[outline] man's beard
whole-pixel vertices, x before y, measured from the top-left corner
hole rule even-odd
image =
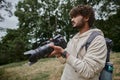
[[[72,28],[75,28],[79,30],[83,29],[85,25],[85,22],[82,18],[79,24],[80,25],[76,25],[75,27]]]

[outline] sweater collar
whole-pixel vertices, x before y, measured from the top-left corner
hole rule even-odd
[[[79,31],[77,34],[73,37],[77,39],[78,38],[84,37],[90,35],[93,31],[97,31],[101,33],[102,36],[103,34],[103,33],[100,29],[94,28],[95,29],[91,29],[81,34]]]

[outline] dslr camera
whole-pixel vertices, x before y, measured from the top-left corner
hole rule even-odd
[[[53,43],[54,45],[62,47],[63,49],[66,48],[67,43],[66,42],[64,38],[62,37],[64,36],[62,36],[59,34],[55,36],[51,39],[53,40],[50,40],[46,41],[44,45],[37,48],[33,50],[31,50],[24,52],[24,55],[30,55],[29,60],[29,65],[31,65],[36,62],[37,62],[38,59],[43,58],[49,55],[54,49],[49,46],[50,43]]]

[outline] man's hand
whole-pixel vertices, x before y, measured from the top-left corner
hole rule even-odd
[[[50,44],[48,45],[54,49],[54,50],[50,55],[50,56],[54,56],[55,54],[56,57],[60,57],[61,55],[64,51],[64,49],[63,48],[59,46],[55,46],[54,44]]]

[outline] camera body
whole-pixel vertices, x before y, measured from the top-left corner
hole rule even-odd
[[[59,34],[55,36],[55,38],[54,36],[52,40],[49,40],[45,42],[46,44],[33,50],[29,50],[29,51],[23,53],[26,55],[30,54],[29,61],[29,63],[30,65],[36,62],[37,62],[37,60],[44,57],[49,55],[54,49],[49,46],[50,43],[53,43],[54,45],[62,47],[63,49],[66,48],[67,43],[66,42],[63,37]]]

